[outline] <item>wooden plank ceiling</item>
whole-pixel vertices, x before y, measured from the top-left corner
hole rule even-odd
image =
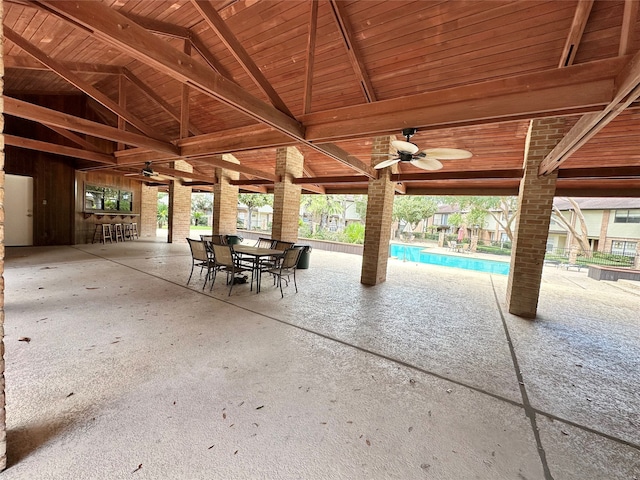
[[[400,135],[405,126],[419,129],[411,140],[422,149],[438,147],[462,148],[474,153],[469,160],[445,161],[443,170],[428,173],[404,162],[397,166],[398,193],[516,194],[521,173],[527,129],[531,118],[566,116],[566,143],[545,161],[546,171],[559,170],[558,195],[640,196],[640,113],[635,102],[640,92],[640,43],[638,10],[636,1],[515,1],[511,0],[445,1],[327,0],[311,1],[241,0],[170,0],[38,1],[4,0],[5,110],[9,127],[15,117],[48,125],[59,135],[58,143],[35,142],[35,138],[7,136],[6,144],[73,157],[77,169],[100,169],[131,174],[149,161],[166,175],[171,173],[171,161],[182,158],[194,165],[193,184],[203,188],[215,181],[215,166],[225,166],[242,172],[238,184],[245,191],[271,191],[275,177],[275,151],[279,146],[296,145],[305,156],[305,179],[297,180],[308,193],[365,193],[368,179],[376,176],[370,154],[372,139],[378,135]],[[37,106],[33,100],[43,95],[79,95],[87,97],[87,119]]]

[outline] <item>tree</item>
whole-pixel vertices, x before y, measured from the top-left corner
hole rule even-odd
[[[312,221],[314,225],[318,225],[320,230],[325,230],[328,223],[328,218],[331,216],[340,215],[344,211],[344,206],[340,195],[302,195],[301,204],[303,206],[306,213],[312,216]],[[312,228],[312,234],[315,229]]]
[[[573,236],[576,240],[583,251],[584,252],[590,252],[591,248],[588,237],[588,231],[585,218],[578,203],[572,198],[566,198],[573,208],[569,210],[575,212],[580,228],[579,233],[570,220],[565,216],[559,208],[554,203],[553,208],[552,216],[570,231]]]
[[[208,214],[212,211],[213,202],[212,193],[193,193],[191,200],[191,209],[194,225],[207,225]]]
[[[399,221],[404,221],[410,225],[412,232],[419,222],[433,216],[437,210],[438,205],[435,199],[431,197],[421,196],[399,196],[394,199],[393,212],[393,219]]]
[[[247,228],[250,231],[252,227],[251,222],[252,218],[252,214],[255,209],[268,205],[273,206],[273,194],[263,194],[253,193],[251,194],[238,194],[238,203],[246,205],[248,209]]]
[[[168,221],[168,205],[165,203],[158,203],[157,210],[157,218],[158,228],[163,228],[165,223]]]
[[[486,214],[490,215],[507,235],[510,241],[513,241],[513,226],[514,222],[517,217],[517,197],[477,196],[470,196],[468,197],[456,197],[455,201],[463,210],[467,210],[463,216],[461,224],[463,223],[470,227],[477,224],[482,229],[485,225]],[[451,223],[451,215],[448,222]]]

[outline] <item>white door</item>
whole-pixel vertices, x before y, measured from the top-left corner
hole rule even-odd
[[[28,246],[33,245],[33,178],[31,177],[13,175],[7,174],[5,177],[5,197],[4,201],[5,213],[5,246]]]

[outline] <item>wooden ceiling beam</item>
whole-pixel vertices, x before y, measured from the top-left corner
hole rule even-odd
[[[592,113],[582,116],[565,136],[545,158],[539,168],[539,175],[547,175],[555,170],[574,153],[621,113],[640,96],[640,51],[627,62],[627,63],[616,77],[614,94],[612,99],[604,109],[596,113]]]
[[[563,168],[558,170],[558,178],[571,178],[575,179],[580,178],[615,178],[619,179],[624,178],[640,178],[640,166],[621,166],[615,167],[599,166],[601,167],[587,168]]]
[[[305,78],[303,104],[303,113],[309,113],[311,110],[313,75],[314,69],[317,28],[318,6],[318,1],[310,1],[309,24],[309,29],[307,43],[307,57],[305,67]]]
[[[112,165],[115,164],[115,159],[113,156],[92,151],[89,151],[61,145],[5,134],[4,139],[5,144],[17,147],[76,158],[88,160],[99,163]]]
[[[313,177],[300,177],[292,179],[292,183],[297,184],[311,184],[320,185],[325,184],[348,183],[368,183],[369,177],[362,175],[355,176],[335,176]]]
[[[273,106],[290,117],[294,117],[286,105],[248,53],[215,9],[208,1],[196,0],[191,0],[192,4],[200,14],[207,24],[217,35],[230,52],[257,86],[269,99]]]
[[[576,65],[561,69],[555,69],[456,87],[367,104],[345,107],[303,115],[301,119],[306,127],[306,139],[311,142],[337,141],[366,136],[396,134],[399,127],[410,126],[425,130],[472,125],[479,125],[525,119],[589,112],[600,110],[612,100],[616,75],[629,60],[628,56]]]
[[[135,15],[129,12],[123,11],[122,14],[123,15],[142,27],[151,32],[174,38],[190,40],[190,35],[191,33],[189,29],[181,26],[141,16]]]
[[[618,55],[622,56],[633,52],[631,50],[635,35],[635,27],[638,15],[639,2],[636,0],[625,0],[619,47]]]
[[[178,148],[171,144],[130,132],[122,131],[112,127],[42,107],[9,97],[3,95],[4,103],[4,113],[25,119],[98,137],[135,146],[145,147],[155,151],[175,155],[179,154]]]
[[[593,5],[593,0],[582,0],[577,3],[572,23],[565,43],[558,67],[561,68],[567,67],[573,64],[580,42]]]
[[[117,75],[122,73],[122,67],[114,65],[98,64],[92,64],[72,62],[59,62],[69,70],[80,73],[94,74]],[[13,68],[23,70],[47,71],[51,70],[42,63],[31,57],[10,55],[3,58],[5,68]]]
[[[52,71],[71,84],[104,106],[148,136],[154,139],[168,141],[153,128],[145,124],[142,120],[138,118],[114,101],[87,82],[82,79],[76,74],[38,48],[21,37],[16,32],[5,26],[4,31],[5,37],[24,51],[40,62],[45,65]]]
[[[358,79],[366,101],[370,103],[377,100],[374,89],[366,70],[366,67],[353,36],[343,2],[335,0],[330,0],[330,3],[334,17],[345,46],[347,54],[355,74]]]
[[[301,188],[306,191],[311,192],[322,195],[326,194],[326,190],[323,186],[312,184],[300,184]]]
[[[435,180],[452,180],[495,179],[522,179],[523,169],[502,169],[500,170],[462,171],[429,172],[419,173],[403,173],[391,175],[391,180],[395,182],[419,182]]]
[[[152,164],[151,168],[159,174],[171,176],[183,179],[190,179],[194,181],[198,181],[211,183],[215,183],[215,176],[205,175],[193,172],[190,172],[176,169],[154,165]]]
[[[377,174],[371,167],[361,162],[355,162],[343,151],[336,146],[316,145],[305,138],[303,126],[294,118],[247,93],[239,86],[167,44],[140,26],[125,17],[117,11],[99,2],[69,1],[59,0],[55,1],[43,0],[35,3],[45,9],[54,12],[59,16],[74,25],[90,31],[95,38],[115,47],[136,59],[182,82],[190,85],[224,104],[240,111],[260,122],[268,125],[322,153],[375,179]]]
[[[240,190],[244,191],[248,191],[252,193],[261,193],[265,194],[269,193],[268,189],[264,186],[255,186],[247,185],[240,188]]]
[[[180,115],[177,110],[151,89],[127,68],[123,66],[122,71],[123,76],[130,82],[139,89],[173,118],[178,122],[180,121]],[[192,124],[188,126],[190,130],[194,135],[200,135],[203,133]]]
[[[104,154],[104,152],[102,151],[95,145],[76,134],[65,129],[53,126],[47,125],[48,128],[57,133],[61,136],[86,149],[95,152]]]
[[[221,159],[219,154],[214,156],[205,156],[185,159],[188,161],[194,160],[195,161],[200,161],[209,165],[212,165],[256,177],[276,182],[280,181],[280,176],[272,173],[262,171],[241,165],[241,164]]]

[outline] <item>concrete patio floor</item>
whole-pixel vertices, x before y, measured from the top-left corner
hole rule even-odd
[[[387,282],[371,288],[359,284],[361,256],[312,250],[310,269],[298,271],[299,294],[286,287],[284,299],[265,277],[260,295],[239,284],[231,295],[220,278],[212,291],[202,289],[202,276],[185,285],[191,262],[188,246],[140,240],[116,245],[81,245],[73,247],[7,248],[5,268],[5,345],[9,467],[1,479],[529,479],[640,479],[640,289],[631,283],[596,282],[584,273],[545,267],[537,321],[510,316],[504,306],[507,277],[390,259]]]

